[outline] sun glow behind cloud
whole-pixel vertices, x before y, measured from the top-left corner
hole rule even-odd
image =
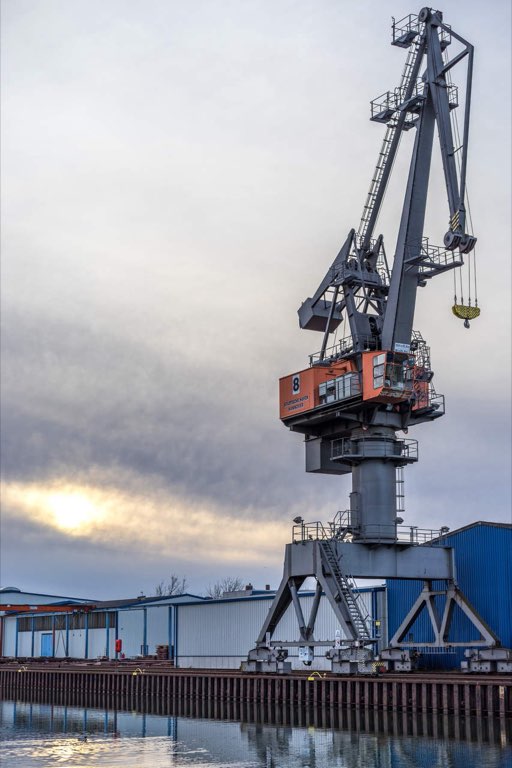
[[[98,497],[97,492],[86,488],[77,488],[67,485],[51,485],[47,486],[34,484],[5,483],[2,493],[4,507],[14,509],[28,518],[65,532],[73,536],[86,536],[91,534],[94,528],[106,520],[108,510]]]
[[[61,529],[73,532],[78,532],[87,531],[91,524],[103,516],[103,511],[100,509],[85,496],[78,492],[58,492],[49,495],[46,500],[46,504],[53,514],[56,526]]]
[[[128,492],[118,488],[60,481],[46,484],[8,482],[4,484],[2,494],[4,509],[10,514],[15,514],[61,532],[70,537],[99,541],[123,549],[141,546],[158,554],[171,554],[174,558],[238,564],[282,558],[283,544],[288,540],[289,532],[286,523],[262,519],[232,516],[214,506],[170,496],[168,492],[156,488],[152,495]]]

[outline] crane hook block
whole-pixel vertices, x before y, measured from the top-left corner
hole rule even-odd
[[[455,316],[460,319],[467,321],[476,319],[480,314],[480,307],[467,306],[462,304],[454,304],[452,307],[452,311]]]

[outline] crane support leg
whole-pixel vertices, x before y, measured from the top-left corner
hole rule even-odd
[[[371,621],[354,588],[353,577],[379,578],[444,579],[454,581],[454,568],[452,550],[448,547],[418,547],[395,543],[384,546],[324,538],[297,541],[286,546],[283,578],[258,637],[255,648],[249,652],[248,659],[244,666],[247,671],[289,671],[290,665],[285,661],[290,647],[307,646],[311,653],[306,663],[310,663],[315,646],[332,646],[326,655],[331,660],[333,671],[347,673],[356,671],[367,673],[374,671],[373,662],[376,639],[372,637]],[[344,638],[339,642],[313,639],[315,623],[322,593],[326,597],[340,626]],[[297,590],[309,576],[316,579],[316,589],[307,625]],[[298,638],[273,639],[283,616],[291,605],[294,606]]]
[[[486,647],[499,645],[499,640],[496,635],[477,613],[454,582],[450,582],[445,590],[433,589],[431,580],[426,580],[420,594],[389,642],[390,647],[426,647],[445,648],[457,646],[482,646]],[[478,633],[479,637],[473,641],[456,642],[449,639],[454,612],[457,606],[461,609]],[[420,614],[424,611],[426,607],[433,632],[433,641],[426,643],[415,643],[405,640],[407,634]],[[438,596],[445,599],[442,618],[440,619],[435,600]]]

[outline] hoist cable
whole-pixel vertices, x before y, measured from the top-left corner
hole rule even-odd
[[[476,258],[476,245],[473,249],[473,254],[469,253],[467,258],[468,272],[468,291],[469,295],[468,300],[470,308],[472,303],[471,292],[471,255],[473,255],[473,279],[475,307],[478,307],[478,296]],[[470,235],[474,235],[474,231],[468,185],[466,182],[465,193],[465,202],[467,206],[467,222],[470,226],[466,229]],[[454,109],[450,116],[456,143],[459,149],[461,145],[460,133],[456,109]],[[461,165],[461,159],[456,151],[455,159],[460,179]],[[446,74],[446,80],[449,87],[453,84],[450,69]],[[461,289],[461,303],[464,303],[462,292],[462,267],[459,268]],[[443,53],[443,59],[446,64],[449,60],[448,53],[445,49]],[[456,295],[456,280],[454,274],[455,301],[455,305],[457,304]]]
[[[475,246],[473,253],[473,263],[474,267],[473,272],[474,276],[475,298],[475,306],[478,306],[477,280],[477,276],[476,272],[477,266],[476,252],[476,248]]]
[[[468,300],[470,307],[471,305],[471,255],[469,252],[467,261],[468,269]]]
[[[468,214],[467,221],[469,225],[468,230],[472,236],[474,232],[468,185],[466,183],[466,194],[467,212]],[[478,306],[478,298],[476,276],[476,245],[473,249],[473,278],[475,301],[475,305]],[[471,252],[470,252],[467,259],[468,273],[468,300],[470,307],[472,302],[471,293]],[[460,144],[460,134],[457,116],[454,110],[453,119],[454,131],[456,140],[458,147]],[[460,174],[460,159],[457,155],[456,162]]]

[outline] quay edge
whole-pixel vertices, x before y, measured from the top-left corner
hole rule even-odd
[[[171,701],[175,699],[278,704],[284,706],[302,706],[335,707],[339,709],[367,708],[381,710],[512,718],[512,677],[503,675],[466,675],[458,673],[424,673],[402,674],[389,673],[373,676],[338,676],[328,673],[293,673],[288,675],[248,674],[235,670],[177,669],[160,665],[97,663],[29,663],[25,664],[4,662],[0,668],[0,691],[5,697],[21,695],[25,697],[43,692],[49,697],[82,694],[105,697],[128,698],[136,704],[151,700]]]

